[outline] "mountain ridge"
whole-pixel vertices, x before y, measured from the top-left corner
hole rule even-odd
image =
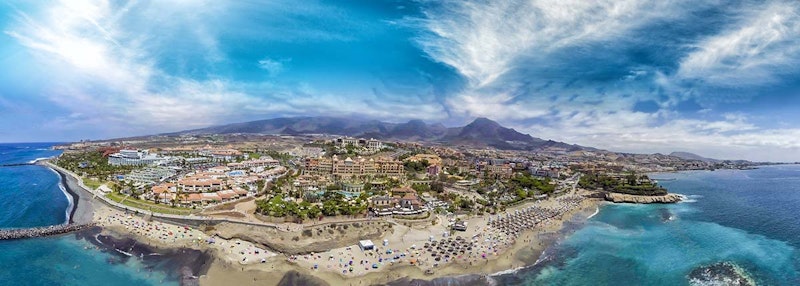
[[[366,120],[323,116],[317,117],[305,116],[303,117],[283,117],[214,126],[203,128],[160,134],[165,135],[231,134],[236,133],[271,134],[282,135],[327,134],[378,139],[382,140],[404,140],[443,143],[477,147],[491,147],[503,150],[538,150],[548,148],[562,148],[570,151],[577,150],[594,149],[577,145],[534,137],[517,131],[512,128],[507,128],[492,120],[484,117],[478,117],[467,125],[459,127],[446,127],[440,123],[429,124],[419,119],[410,120],[404,123],[392,123],[375,120]]]
[[[721,160],[704,157],[693,153],[688,152],[684,152],[676,151],[671,153],[668,155],[680,158],[686,160],[696,160],[706,162],[710,162],[714,163],[722,161]]]

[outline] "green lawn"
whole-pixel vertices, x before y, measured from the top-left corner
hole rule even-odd
[[[84,177],[83,179],[82,177],[83,184],[92,189],[96,189],[100,186],[106,182],[104,182],[99,180],[95,180]]]
[[[114,193],[110,193],[105,196],[112,200],[123,204],[132,207],[148,211],[152,211],[158,213],[170,214],[177,215],[188,215],[194,212],[199,211],[186,208],[177,207],[173,207],[168,205],[160,204],[156,204],[152,202],[137,199],[120,194]]]

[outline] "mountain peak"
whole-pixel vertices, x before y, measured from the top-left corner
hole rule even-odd
[[[366,137],[380,139],[395,139],[425,141],[487,147],[488,146],[506,150],[531,150],[552,147],[556,147],[570,149],[583,148],[579,146],[572,146],[561,142],[547,141],[521,133],[513,129],[504,127],[492,120],[484,117],[478,117],[466,126],[448,128],[440,123],[429,125],[421,120],[410,120],[406,123],[388,123],[375,120],[365,120],[329,117],[291,117],[289,118],[277,118],[218,126],[172,133],[170,134],[225,134],[238,133],[283,134],[295,135],[308,134],[332,134],[357,137]]]
[[[491,125],[496,126],[501,126],[500,124],[492,120],[485,117],[478,117],[469,124],[467,125],[480,125],[487,126]]]

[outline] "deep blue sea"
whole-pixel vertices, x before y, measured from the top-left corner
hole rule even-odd
[[[123,263],[109,264],[115,260],[115,255],[98,250],[89,242],[81,240],[70,234],[62,236],[22,240],[0,241],[0,285],[178,285],[177,279],[169,278],[164,272],[142,270],[143,266],[138,259],[129,259]],[[14,167],[0,167],[0,228],[19,228],[60,224],[65,222],[70,202],[60,186],[58,175],[45,167],[37,166],[16,166]],[[61,152],[48,149],[53,144],[45,143],[32,144],[0,144],[0,164],[19,163],[29,162],[38,158],[57,156]]]
[[[759,285],[800,285],[800,176],[800,166],[796,165],[762,167],[756,170],[724,170],[653,174],[668,191],[687,195],[690,199],[682,203],[667,205],[643,205],[619,204],[602,206],[599,213],[546,252],[551,257],[538,265],[512,274],[495,277],[503,284],[542,285],[690,285],[688,275],[693,269],[721,262],[730,262],[745,270]]]

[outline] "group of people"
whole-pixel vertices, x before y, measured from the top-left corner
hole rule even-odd
[[[579,206],[585,199],[583,196],[575,195],[569,195],[556,198],[556,207],[553,208],[536,205],[532,206],[502,215],[496,218],[490,218],[489,226],[503,233],[512,237],[516,237],[523,232],[532,228],[548,222],[555,218],[559,218],[569,211]]]
[[[187,227],[179,226],[155,221],[151,222],[134,215],[114,212],[102,215],[98,221],[101,226],[116,226],[125,228],[129,232],[138,235],[147,237],[153,240],[165,243],[170,243],[189,242],[198,243],[203,235],[200,231]]]
[[[429,236],[425,241],[417,237],[409,241],[405,234],[403,241],[393,241],[392,245],[402,245],[399,250],[388,245],[389,240],[371,250],[363,250],[356,246],[330,250],[326,252],[289,256],[287,261],[301,264],[314,270],[337,272],[346,276],[358,276],[394,264],[417,265],[428,271],[455,262],[464,267],[478,265],[505,254],[506,250],[513,246],[515,242],[523,232],[555,222],[568,212],[579,207],[586,198],[578,195],[566,195],[544,204],[539,204],[488,218],[471,221],[470,230],[461,233],[445,231],[440,237]]]

